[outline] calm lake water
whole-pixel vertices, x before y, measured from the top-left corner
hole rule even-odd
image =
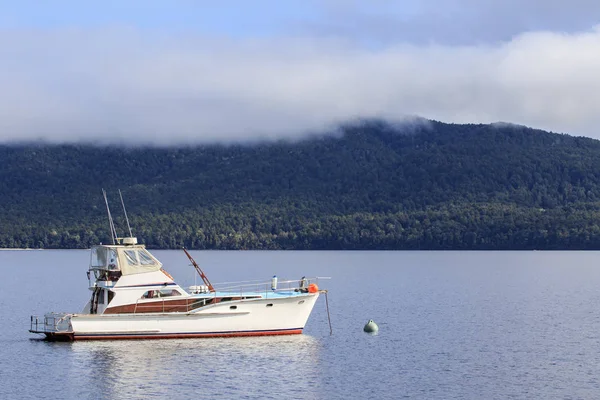
[[[3,330],[0,339],[0,399],[48,398],[53,399],[186,399],[365,399],[369,398],[388,399],[600,399],[600,252],[191,252],[213,282],[269,278],[275,273],[282,279],[298,279],[302,276],[332,276],[320,285],[328,290],[333,333],[330,337],[324,296],[320,298],[302,336],[252,338],[53,343],[37,340],[28,332],[30,314],[42,315],[47,311],[79,311],[89,298],[86,274],[89,256],[87,251],[70,250],[66,251],[0,251],[0,314]],[[194,284],[194,271],[181,251],[153,251],[182,286]],[[361,330],[371,317],[380,325],[379,335],[368,335]]]

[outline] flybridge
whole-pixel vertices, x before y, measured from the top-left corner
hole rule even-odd
[[[152,254],[145,249],[143,245],[100,245],[92,247],[91,251],[90,266],[90,271],[98,270],[115,272],[119,271],[124,275],[156,271],[161,269],[162,263],[155,258]]]
[[[126,221],[129,234],[129,237],[118,237],[108,202],[106,191],[102,189],[103,196],[105,201],[111,233],[113,245],[99,245],[92,247],[89,272],[93,272],[97,275],[96,271],[103,271],[110,276],[119,277],[122,275],[129,275],[157,271],[162,268],[162,263],[146,250],[144,245],[137,244],[137,238],[133,236],[122,194],[120,190],[118,191]]]

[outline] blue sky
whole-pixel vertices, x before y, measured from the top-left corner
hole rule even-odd
[[[211,2],[195,1],[130,0],[80,1],[65,0],[47,1],[27,1],[9,2],[3,8],[3,25],[10,27],[39,28],[82,27],[96,27],[126,25],[149,30],[174,31],[190,30],[202,33],[237,36],[275,34],[286,29],[286,24],[291,21],[315,17],[315,9],[305,2],[291,2],[282,7],[281,2],[269,1],[215,1]]]
[[[600,138],[600,28],[600,2],[589,0],[375,0],[367,1],[347,0],[227,0],[215,1],[174,0],[0,1],[0,124],[0,141],[28,140],[71,141],[124,141],[162,144],[249,140],[299,136],[357,118],[380,117],[399,121],[418,116],[452,122],[508,122]]]
[[[346,0],[223,0],[219,1],[193,0],[51,0],[45,1],[33,0],[5,1],[0,2],[0,26],[7,28],[45,28],[127,26],[166,32],[186,31],[212,35],[236,37],[285,36],[336,36],[377,40],[387,43],[391,41],[468,43],[506,40],[524,31],[544,30],[570,32],[590,28],[599,22],[600,8],[594,0],[449,0],[372,0],[368,1]]]
[[[331,14],[344,11],[371,14],[386,14],[391,11],[399,16],[405,15],[415,8],[408,2],[374,1],[375,9],[361,5],[361,2],[350,1],[346,2],[310,0],[300,1],[254,0],[223,0],[219,1],[185,0],[121,0],[89,1],[63,0],[45,1],[24,0],[17,2],[5,1],[2,7],[2,25],[10,27],[54,28],[63,26],[78,27],[121,25],[134,26],[145,29],[155,29],[165,31],[189,30],[216,35],[239,36],[285,35],[306,32],[307,27],[317,23],[326,25]]]

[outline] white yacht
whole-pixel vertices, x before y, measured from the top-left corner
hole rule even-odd
[[[133,237],[117,238],[115,234],[114,244],[93,246],[91,250],[90,266],[87,272],[91,297],[80,313],[47,313],[43,317],[31,316],[30,332],[44,335],[49,340],[138,339],[216,337],[301,334],[320,293],[317,278],[303,278],[297,281],[278,282],[276,276],[269,282],[238,285],[234,287],[215,289],[188,252],[184,250],[205,284],[192,286],[185,290],[162,267],[161,262]],[[110,230],[115,233],[114,226],[109,210]]]

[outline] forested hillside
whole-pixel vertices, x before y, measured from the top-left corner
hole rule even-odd
[[[600,141],[557,134],[517,126],[499,125],[459,125],[434,122],[412,125],[394,125],[379,121],[365,121],[342,127],[335,134],[315,136],[300,142],[275,142],[231,146],[217,145],[175,148],[132,148],[83,145],[43,145],[25,144],[0,146],[0,247],[77,248],[110,241],[101,187],[108,190],[114,216],[124,233],[117,188],[123,192],[135,236],[152,248],[235,249],[599,249],[600,241]]]

